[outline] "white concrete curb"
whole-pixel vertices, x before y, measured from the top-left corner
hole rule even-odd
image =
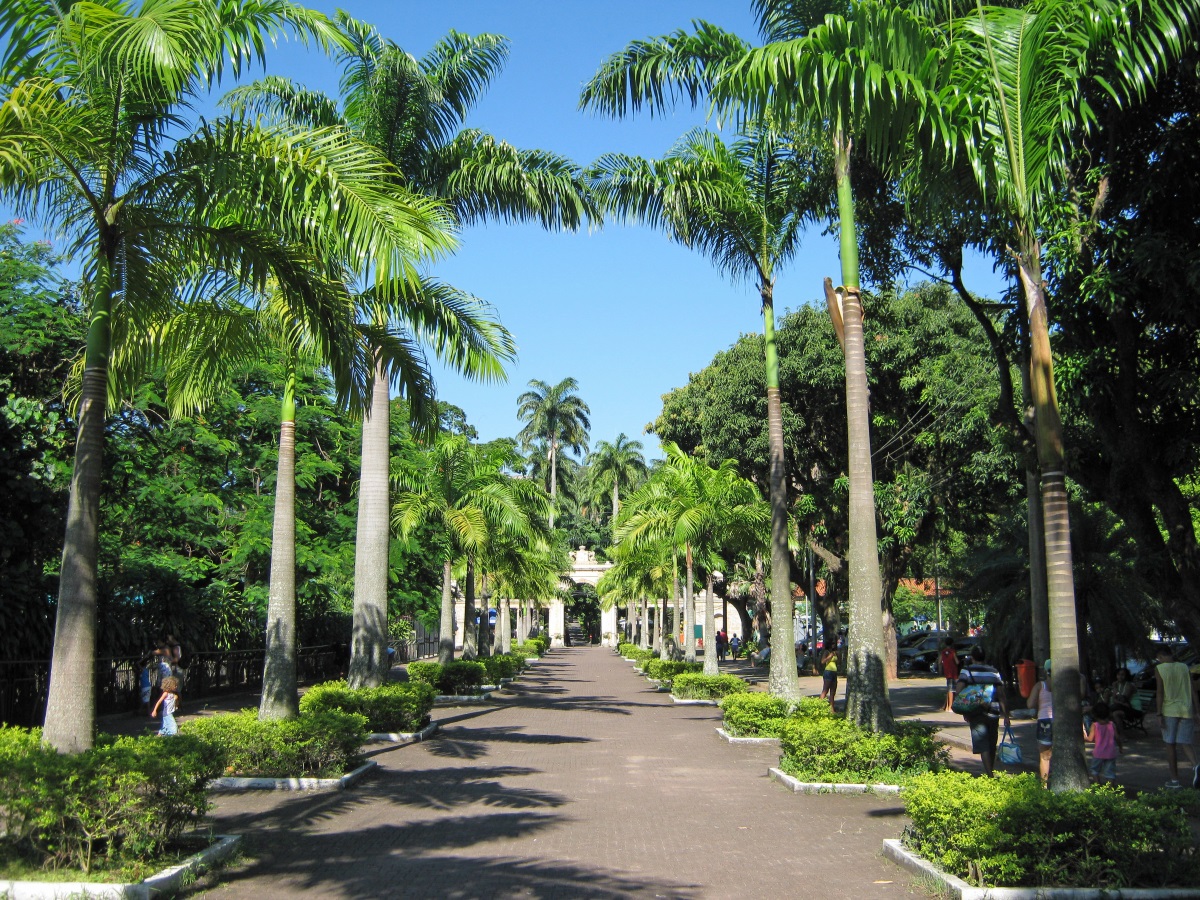
[[[680,698],[672,693],[671,698],[674,703],[680,705],[707,706],[715,707],[718,706],[718,701],[710,699],[698,699]]]
[[[427,739],[440,729],[439,723],[433,722],[416,733],[372,733],[367,736],[367,743],[393,743],[402,744],[413,743]]]
[[[241,835],[218,835],[211,846],[188,858],[178,865],[166,869],[138,883],[124,884],[89,882],[0,881],[0,895],[11,900],[54,900],[79,897],[94,898],[129,898],[133,900],[144,900],[177,890],[182,887],[185,877],[196,874],[229,856],[241,844]]]
[[[802,782],[777,768],[771,768],[767,771],[770,777],[797,793],[834,793],[851,794],[864,793],[897,794],[902,790],[899,785],[884,784],[830,783],[818,783]]]
[[[273,790],[302,791],[323,791],[342,790],[354,785],[372,770],[378,767],[378,762],[369,761],[339,778],[311,778],[307,777],[287,778],[245,777],[223,777],[215,779],[207,785],[209,790],[218,791]]]
[[[723,739],[732,744],[769,745],[780,746],[780,739],[776,737],[738,737],[728,734],[723,728],[719,727],[715,729],[718,735]]]
[[[466,695],[437,695],[435,698],[435,705],[461,705],[487,702],[491,696],[491,692],[482,692],[482,693]]]
[[[1065,888],[1043,887],[1001,887],[983,888],[972,886],[962,879],[943,872],[927,860],[911,852],[898,839],[884,839],[883,844],[884,856],[908,870],[929,877],[955,900],[1150,900],[1200,897],[1200,887],[1184,888]]]

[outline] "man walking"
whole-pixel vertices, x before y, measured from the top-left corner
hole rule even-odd
[[[1167,759],[1171,777],[1165,787],[1180,788],[1177,747],[1181,746],[1191,768],[1188,774],[1189,786],[1200,787],[1200,771],[1193,746],[1193,719],[1200,714],[1200,701],[1186,664],[1175,661],[1172,649],[1164,644],[1158,651],[1158,664],[1155,670],[1156,684],[1156,707],[1167,752]]]

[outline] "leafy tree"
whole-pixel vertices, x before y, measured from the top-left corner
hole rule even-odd
[[[91,747],[93,725],[98,519],[110,357],[143,355],[154,324],[179,303],[226,285],[262,290],[273,277],[295,318],[311,327],[347,396],[365,383],[349,362],[356,337],[345,291],[311,262],[334,260],[391,278],[416,256],[451,245],[437,210],[394,188],[386,161],[349,143],[336,128],[294,133],[222,118],[181,137],[181,112],[230,68],[235,76],[251,61],[262,62],[266,43],[288,30],[326,42],[334,36],[325,18],[296,6],[254,2],[241,4],[146,4],[138,10],[120,0],[52,6],[30,0],[6,4],[0,25],[10,38],[0,71],[0,195],[71,234],[72,250],[84,254],[89,324],[80,398],[78,437],[63,557],[45,738],[58,749],[73,752]]]
[[[648,470],[642,453],[643,445],[638,441],[629,439],[621,432],[615,442],[600,441],[593,449],[588,460],[588,474],[594,496],[611,492],[612,512],[612,522],[616,521],[619,512],[621,488],[628,490],[637,485],[646,475]]]
[[[588,437],[590,408],[577,394],[578,382],[572,377],[567,377],[554,385],[535,379],[529,382],[530,390],[518,397],[518,417],[526,423],[519,436],[526,448],[534,446],[536,441],[542,440],[549,469],[547,481],[551,504],[549,524],[553,530],[558,488],[558,470],[563,449],[577,454],[586,451]]]

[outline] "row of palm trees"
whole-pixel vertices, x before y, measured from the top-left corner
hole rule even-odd
[[[386,410],[391,382],[400,383],[417,427],[432,430],[432,384],[424,357],[429,350],[471,378],[498,378],[513,355],[513,340],[481,301],[424,277],[420,268],[455,250],[458,227],[483,218],[532,219],[552,228],[574,228],[596,212],[577,166],[551,153],[519,150],[460,124],[507,57],[505,38],[451,34],[419,61],[364,23],[270,2],[146,4],[139,9],[121,1],[52,4],[18,0],[0,12],[8,47],[0,68],[0,194],[15,207],[67,234],[71,251],[84,259],[90,323],[78,390],[78,435],[60,582],[45,739],[64,752],[86,749],[92,742],[99,505],[106,410],[150,369],[166,369],[174,409],[201,407],[236,361],[258,351],[312,356],[330,370],[342,405],[365,422],[351,678],[357,685],[380,682],[386,658],[386,555],[389,518]],[[288,374],[283,399],[262,717],[295,714],[294,399]],[[341,102],[270,77],[227,96],[224,115],[187,133],[183,114],[214,84],[262,61],[266,46],[288,33],[337,56],[343,68]]]
[[[1200,5],[1194,0],[1016,0],[986,6],[979,0],[797,4],[787,0],[753,0],[765,44],[756,47],[705,22],[660,38],[637,41],[609,59],[583,91],[581,104],[621,117],[644,108],[660,112],[679,101],[708,102],[710,111],[739,125],[741,136],[729,147],[713,135],[692,133],[659,163],[610,156],[597,173],[607,208],[660,226],[675,240],[703,251],[729,274],[755,279],[763,302],[770,451],[772,600],[777,610],[789,603],[786,484],[773,323],[775,270],[795,251],[796,221],[830,215],[841,240],[841,286],[825,279],[825,297],[846,358],[846,399],[848,424],[850,627],[847,714],[858,723],[888,730],[893,722],[886,691],[860,284],[853,165],[869,167],[889,179],[906,198],[918,228],[945,233],[965,221],[983,247],[1014,263],[1027,311],[1029,370],[1043,524],[1055,689],[1064,700],[1056,730],[1052,789],[1085,787],[1078,695],[1078,654],[1062,432],[1055,389],[1041,246],[1056,199],[1073,189],[1066,181],[1067,163],[1095,134],[1094,98],[1118,104],[1135,103],[1163,70],[1192,44]],[[793,696],[790,617],[775,615],[771,691]],[[794,191],[793,170],[813,163],[832,174],[832,198],[803,183]]]

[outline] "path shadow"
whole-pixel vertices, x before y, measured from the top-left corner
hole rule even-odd
[[[459,734],[460,729],[445,731],[436,739],[429,742],[425,749],[433,755],[440,757],[473,760],[486,756],[489,751],[489,745],[496,742],[535,745],[550,745],[590,743],[595,739],[583,737],[566,735],[523,733],[520,726],[492,728],[462,729],[463,735]]]
[[[227,870],[223,881],[235,894],[242,880],[267,877],[279,892],[307,890],[319,895],[352,898],[406,897],[467,899],[504,897],[549,898],[571,897],[586,900],[668,897],[690,900],[702,896],[702,885],[628,875],[598,866],[545,862],[514,857],[442,855],[435,851],[458,849],[493,839],[523,839],[561,821],[558,817],[504,814],[478,819],[376,826],[352,834],[303,835],[283,849],[260,838],[253,840],[247,852],[257,857]]]

